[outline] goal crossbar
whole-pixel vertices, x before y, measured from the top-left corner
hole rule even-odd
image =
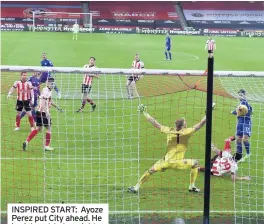
[[[169,70],[149,69],[145,69],[141,70],[135,69],[110,68],[92,68],[86,69],[88,68],[72,67],[51,67],[29,66],[19,66],[5,65],[1,65],[1,72],[19,72],[23,71],[28,72],[43,72],[76,73],[100,74],[109,74],[128,75],[132,73],[134,74],[155,75],[166,75],[199,76],[204,76],[204,70]],[[256,71],[215,71],[213,75],[222,76],[231,76],[252,77],[264,77],[264,72]]]

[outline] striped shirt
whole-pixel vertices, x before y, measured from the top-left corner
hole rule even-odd
[[[211,170],[211,173],[215,176],[222,176],[227,173],[233,173],[235,174],[238,168],[237,167],[237,163],[232,159],[232,155],[229,156],[231,156],[230,158],[224,157],[223,158],[220,154],[213,163]]]
[[[215,50],[215,41],[213,40],[207,40],[206,44],[207,46],[207,50]]]
[[[39,105],[37,109],[37,111],[44,112],[47,114],[49,114],[49,110],[51,106],[52,98],[52,89],[51,91],[48,87],[44,87],[39,98],[40,100]]]
[[[132,68],[137,69],[143,69],[144,68],[144,64],[143,61],[139,60],[139,61],[134,60],[132,63]]]
[[[34,98],[34,95],[31,97],[31,90],[33,90],[33,86],[32,86],[31,82],[25,81],[27,82],[23,82],[20,80],[14,83],[13,87],[17,89],[17,100],[22,101],[26,101],[31,99],[32,98]]]
[[[95,77],[91,76],[92,75],[88,73],[84,73],[83,78],[83,84],[86,85],[91,86],[92,84],[93,78]],[[84,65],[83,69],[84,68],[96,68],[96,66],[92,65],[91,65],[87,64],[89,65]]]

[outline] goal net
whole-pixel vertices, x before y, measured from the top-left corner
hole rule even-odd
[[[40,32],[42,31],[67,32],[71,32],[72,30],[73,25],[77,22],[79,26],[79,32],[83,32],[87,33],[93,31],[93,14],[91,13],[80,13],[58,12],[42,12],[34,11],[32,17],[33,21],[32,26],[32,31]]]
[[[136,85],[137,98],[128,99],[125,85],[126,77],[139,71],[127,69],[113,69],[53,68],[48,68],[29,66],[2,66],[2,91],[1,136],[2,194],[2,214],[6,211],[7,203],[109,203],[110,223],[161,223],[170,222],[179,216],[193,223],[202,217],[203,194],[188,193],[190,170],[169,170],[153,174],[141,187],[139,193],[133,194],[127,192],[127,188],[136,184],[141,175],[166,154],[166,136],[152,126],[137,110],[140,103],[147,106],[148,113],[163,125],[172,126],[177,118],[185,117],[190,127],[198,123],[204,115],[206,103],[206,78],[201,71],[144,70],[144,76]],[[246,89],[247,98],[254,111],[252,118],[253,127],[251,139],[251,156],[249,160],[238,165],[238,176],[251,176],[251,181],[237,181],[233,183],[230,176],[211,178],[211,217],[218,223],[227,223],[234,220],[239,224],[264,222],[263,214],[264,182],[263,164],[264,158],[264,72],[241,72],[215,71],[214,98],[216,107],[213,113],[213,143],[222,150],[226,137],[235,135],[236,117],[230,113],[239,104],[237,90]],[[30,128],[27,119],[23,118],[21,122],[21,131],[14,132],[16,95],[6,100],[6,94],[16,80],[19,80],[21,71],[28,71],[28,77],[34,72],[50,71],[55,78],[56,84],[63,96],[59,100],[54,90],[53,101],[62,108],[63,112],[51,109],[52,125],[51,145],[56,149],[52,152],[44,152],[42,144],[45,137],[44,131],[31,141],[26,152],[22,151],[22,144],[30,132]],[[80,108],[82,95],[81,91],[82,75],[85,71],[99,74],[99,79],[94,79],[90,96],[97,106],[93,113],[88,103],[81,114],[75,111]],[[205,127],[192,136],[185,157],[189,159],[198,159],[201,166],[204,166],[205,142]],[[204,174],[199,172],[195,185],[203,190]],[[232,153],[236,151],[235,143],[232,143]]]

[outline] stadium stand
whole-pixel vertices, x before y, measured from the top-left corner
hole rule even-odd
[[[185,17],[189,26],[201,29],[209,28],[226,29],[251,29],[264,29],[264,2],[233,2],[215,1],[213,2],[181,2],[181,6],[182,6]]]
[[[114,26],[146,27],[156,28],[163,28],[167,27],[174,28],[181,28],[180,20],[176,12],[174,7],[173,2],[143,2],[130,2],[132,1],[124,2],[101,2],[91,1],[89,7],[90,11],[94,13],[95,25]]]
[[[129,27],[174,28],[181,28],[180,21],[174,7],[173,2],[95,2],[91,1],[89,4],[89,10],[93,15],[93,25],[96,27],[105,27],[109,26],[124,27]],[[16,18],[15,20],[9,19],[9,22],[32,22],[32,13],[33,11],[41,13],[44,12],[65,12],[80,13],[87,10],[83,10],[84,3],[78,1],[62,2],[43,2],[39,1],[29,2],[3,2],[1,9],[2,18]]]
[[[25,2],[17,2],[13,1],[15,2],[3,2],[1,6],[1,17],[6,17],[6,18],[10,17],[19,18],[27,18],[32,17],[32,12],[34,11],[45,12],[45,11],[50,12],[48,11],[55,12],[69,12],[78,13],[82,12],[81,7],[81,3],[77,1],[75,2],[68,2],[64,1],[60,2],[44,2],[39,1],[29,2],[23,1]]]

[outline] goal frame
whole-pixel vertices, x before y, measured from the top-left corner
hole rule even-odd
[[[62,12],[44,12],[40,15],[46,14],[44,15],[51,14],[51,15],[54,14],[52,15],[59,14],[63,14],[78,15],[89,15],[90,19],[89,27],[90,31],[91,34],[93,30],[93,13],[78,13]],[[36,16],[37,12],[33,12],[32,16],[33,24],[32,31],[35,32],[36,24],[35,20],[37,20],[35,19],[39,17]]]
[[[87,73],[92,76],[96,74],[114,75],[118,75],[123,76],[131,74],[140,74],[162,76],[171,76],[171,78],[176,76],[183,77],[193,76],[200,77],[206,77],[203,70],[167,70],[147,69],[137,70],[133,69],[111,68],[101,68],[89,69],[78,67],[51,67],[29,66],[17,66],[3,65],[0,67],[2,72],[23,72],[21,71],[31,72],[35,71],[40,72],[47,72],[64,73],[65,77],[67,74],[65,73],[75,73],[80,77],[83,73]],[[264,78],[264,71],[214,71],[214,75],[226,79],[226,77],[240,77],[243,79],[246,77],[250,77],[254,78],[257,77]],[[183,211],[173,210],[162,211],[157,210],[149,211],[150,210],[134,211],[110,211],[111,214],[130,214],[134,212],[139,214],[156,213],[178,213]],[[236,210],[230,211],[214,210],[209,213],[215,213],[239,214],[243,215],[244,214],[250,214],[252,213],[261,214],[262,212],[258,210],[246,211],[248,210],[241,210]],[[204,211],[184,211],[184,213],[201,213]],[[236,99],[235,95],[232,96]],[[260,102],[263,103],[263,101]]]
[[[63,73],[76,73],[99,74],[109,74],[124,75],[128,75],[132,73],[134,74],[157,75],[162,75],[183,76],[204,76],[204,70],[171,70],[149,69],[140,69],[142,70],[134,69],[110,68],[92,68],[86,69],[88,68],[74,67],[52,67],[30,66],[24,66],[4,65],[0,66],[2,72],[19,72],[23,71],[28,72],[54,72],[54,73],[58,72]],[[264,71],[214,71],[214,76],[223,76],[230,77],[234,76],[237,77],[264,77]]]

